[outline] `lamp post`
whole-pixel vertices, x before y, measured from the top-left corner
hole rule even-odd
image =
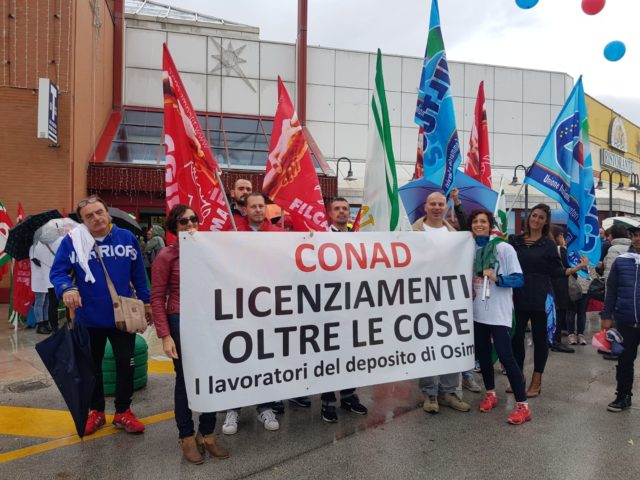
[[[519,163],[514,169],[513,178],[510,184],[512,186],[517,186],[521,185],[517,176],[518,169],[522,168],[525,176],[528,174],[529,168]],[[525,218],[528,214],[528,185],[529,184],[525,183],[524,190],[525,200],[524,198],[525,206]]]
[[[640,188],[640,175],[633,173],[635,174],[630,174],[629,179],[629,186],[627,190],[632,191],[633,193],[634,199],[633,214],[635,217],[636,213],[636,199],[637,193]]]
[[[348,172],[346,177],[344,177],[344,180],[349,182],[357,180],[357,179],[353,174],[351,160],[347,157],[341,157],[337,160],[336,169],[338,173],[339,171],[339,165],[342,160],[346,160],[348,162],[349,166]]]
[[[596,188],[598,189],[602,189],[604,188],[602,180],[602,175],[607,172],[609,179],[609,217],[612,217],[612,200],[613,184],[613,180],[614,174],[618,174],[619,180],[619,184],[616,190],[622,190],[624,187],[622,179],[622,174],[618,171],[613,171],[605,169],[600,170],[600,176]]]

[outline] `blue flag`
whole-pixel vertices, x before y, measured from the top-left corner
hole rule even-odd
[[[588,120],[581,76],[574,87],[528,172],[525,182],[557,201],[568,216],[567,250],[570,265],[574,266],[579,263],[581,254],[588,257],[590,265],[595,266],[600,260],[601,244],[592,165],[590,150]],[[587,275],[582,270],[581,275]]]
[[[453,187],[457,170],[462,161],[455,119],[453,100],[449,71],[444,44],[441,31],[438,5],[437,0],[432,0],[429,31],[418,95],[415,118],[415,122],[424,129],[423,151],[424,177],[433,183],[440,186],[446,195]]]

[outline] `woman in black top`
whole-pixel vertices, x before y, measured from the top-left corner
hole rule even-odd
[[[550,224],[551,214],[549,206],[545,204],[537,204],[531,211],[526,220],[524,234],[515,236],[509,241],[516,251],[524,276],[524,286],[514,290],[514,305],[516,321],[515,330],[512,340],[512,348],[519,367],[523,370],[525,354],[524,338],[527,323],[530,319],[534,348],[534,370],[531,382],[527,392],[527,397],[537,397],[541,390],[541,381],[548,355],[548,349],[545,304],[548,293],[552,292],[551,278],[564,276],[578,272],[582,265],[566,269],[562,266],[555,242],[550,236]]]

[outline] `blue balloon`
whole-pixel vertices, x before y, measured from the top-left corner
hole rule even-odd
[[[516,4],[521,8],[524,9],[528,9],[532,8],[537,4],[539,0],[516,0]]]
[[[605,46],[604,51],[604,55],[607,60],[614,62],[619,60],[625,55],[626,51],[626,47],[624,43],[616,40],[609,43]]]

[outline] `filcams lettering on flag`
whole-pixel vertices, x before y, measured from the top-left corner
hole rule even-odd
[[[526,177],[525,182],[557,201],[568,215],[567,249],[570,266],[574,266],[579,263],[581,254],[588,257],[590,265],[594,266],[600,261],[601,243],[599,232],[599,224],[594,185],[592,162],[590,151],[588,120],[581,76],[575,85],[552,127]]]
[[[220,169],[214,157],[168,49],[165,43],[163,49],[163,74],[164,119],[166,171],[165,176],[167,212],[174,206],[180,203],[189,205],[199,214],[201,230],[212,231],[221,231],[230,220],[230,214],[224,196],[223,187],[219,182],[215,172],[220,173]]]
[[[278,76],[278,105],[274,121],[271,138],[267,165],[262,190],[272,201],[290,213],[296,231],[328,231],[329,227],[327,222],[324,203],[318,178],[313,163],[308,143],[294,107],[282,80]]]
[[[429,31],[418,95],[415,117],[415,121],[424,131],[424,177],[442,188],[447,195],[453,187],[457,170],[462,161],[458,136],[456,126],[450,76],[440,24],[439,12],[437,0],[432,0]]]
[[[397,176],[392,143],[391,131],[383,79],[381,52],[378,48],[376,65],[375,86],[371,101],[372,113],[369,128],[369,140],[367,154],[364,185],[363,202],[359,227],[360,231],[394,231],[399,230],[401,217],[405,213],[399,198]]]

